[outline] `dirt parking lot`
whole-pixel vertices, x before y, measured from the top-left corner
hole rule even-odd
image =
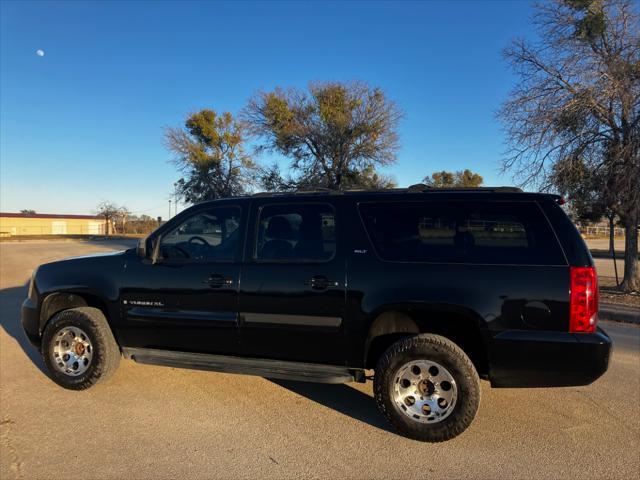
[[[639,478],[640,466],[640,327],[606,323],[602,325],[614,338],[615,348],[610,369],[596,384],[581,388],[521,390],[513,389],[493,390],[483,381],[481,407],[473,426],[462,436],[443,444],[425,444],[405,439],[390,431],[374,405],[371,384],[321,385],[268,380],[261,378],[138,365],[125,359],[111,381],[84,392],[65,391],[46,377],[40,356],[24,337],[19,323],[20,307],[31,271],[40,263],[72,255],[126,248],[131,242],[42,241],[0,243],[0,479],[62,478],[103,479],[112,478],[553,478]]]

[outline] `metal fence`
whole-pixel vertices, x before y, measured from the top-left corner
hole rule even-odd
[[[578,229],[583,235],[592,236],[597,236],[608,237],[610,233],[610,228],[606,225],[585,225],[577,224]],[[614,237],[624,237],[624,229],[618,227],[614,227]]]

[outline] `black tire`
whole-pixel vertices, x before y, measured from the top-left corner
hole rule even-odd
[[[468,356],[456,344],[441,336],[429,334],[423,334],[402,339],[390,346],[378,361],[375,371],[374,382],[374,392],[377,405],[381,412],[401,435],[417,440],[432,442],[441,442],[456,437],[469,427],[477,412],[480,401],[480,386],[478,374]],[[399,410],[393,398],[394,378],[404,364],[419,359],[424,359],[438,363],[448,370],[455,380],[457,391],[457,400],[447,417],[437,423],[421,423]]]
[[[121,354],[112,332],[104,315],[99,309],[88,307],[80,307],[60,312],[53,317],[47,325],[44,331],[41,350],[50,376],[58,385],[71,390],[83,390],[109,378],[114,374],[119,365]],[[85,372],[79,375],[73,376],[60,371],[54,363],[53,351],[57,334],[65,327],[76,327],[84,331],[89,338],[92,349],[92,358]]]

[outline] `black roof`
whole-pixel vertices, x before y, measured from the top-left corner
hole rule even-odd
[[[213,204],[223,204],[229,202],[247,202],[254,198],[271,198],[279,200],[289,198],[311,198],[315,201],[337,196],[357,198],[358,200],[371,201],[379,200],[383,198],[397,200],[404,199],[414,201],[423,199],[427,196],[442,196],[449,200],[461,200],[478,201],[484,199],[488,196],[502,200],[511,201],[550,199],[561,205],[565,202],[560,195],[546,193],[524,192],[520,188],[507,186],[468,188],[434,188],[419,184],[406,188],[376,189],[356,189],[339,191],[327,189],[300,190],[287,192],[262,192],[244,196],[223,198],[201,202],[180,212],[177,217],[181,217],[188,214],[195,208],[200,208]]]

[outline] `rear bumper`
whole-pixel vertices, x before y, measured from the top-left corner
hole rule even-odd
[[[35,346],[39,348],[41,343],[39,328],[39,313],[37,307],[29,297],[22,303],[21,314],[21,321],[24,332],[31,343]]]
[[[612,349],[611,338],[599,327],[597,332],[592,334],[579,334],[560,332],[544,332],[513,330],[502,332],[491,340],[490,379],[493,387],[551,387],[588,385],[604,374],[607,370]]]

